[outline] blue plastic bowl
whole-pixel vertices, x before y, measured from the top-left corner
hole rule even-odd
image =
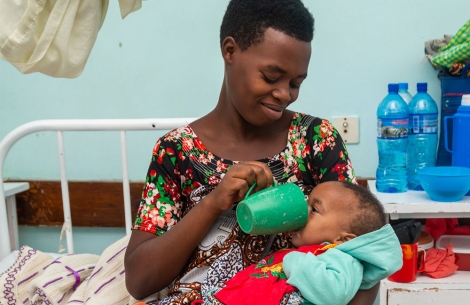
[[[453,202],[460,201],[463,197],[470,189],[470,168],[449,166],[443,166],[439,167],[426,167],[418,170],[418,175],[422,186],[425,191],[434,201],[449,202]]]

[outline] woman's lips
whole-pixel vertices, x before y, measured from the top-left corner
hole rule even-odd
[[[274,105],[265,104],[261,104],[263,107],[264,112],[272,119],[275,120],[280,119],[283,113],[283,111],[285,108]]]

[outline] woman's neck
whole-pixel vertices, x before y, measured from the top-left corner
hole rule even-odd
[[[293,116],[291,111],[288,115],[292,114],[288,124],[282,124],[283,129],[276,125],[276,129],[267,127],[261,128],[248,124],[241,118],[234,118],[219,112],[217,108],[205,116],[190,124],[193,130],[209,151],[218,156],[225,159],[237,161],[259,160],[273,156],[281,152],[286,146],[289,126]]]

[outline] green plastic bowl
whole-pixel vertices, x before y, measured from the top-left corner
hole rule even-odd
[[[418,170],[418,175],[422,186],[424,190],[430,197],[433,201],[448,202],[453,202],[460,201],[463,197],[470,189],[470,168],[450,166],[442,166],[440,167],[426,167]]]

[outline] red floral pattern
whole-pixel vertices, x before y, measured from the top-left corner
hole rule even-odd
[[[203,144],[188,125],[170,132],[158,140],[152,151],[152,161],[149,168],[140,208],[133,228],[161,235],[179,221],[190,193],[203,185],[217,186],[220,182],[222,176],[234,162],[219,158],[207,150]],[[283,161],[283,172],[275,178],[280,182],[292,182],[314,186],[322,181],[331,180],[343,180],[355,182],[355,175],[345,146],[336,130],[329,121],[301,114],[296,112],[289,129],[288,138],[288,144],[285,150],[278,155],[262,160],[270,165],[274,161]]]
[[[189,126],[184,126],[168,133],[157,141],[152,151],[152,158],[147,175],[140,205],[133,228],[159,235],[163,234],[178,222],[188,210],[198,202],[191,200],[193,194],[201,190],[210,190],[218,185],[231,165],[239,161],[225,160],[208,151],[200,140]],[[286,149],[274,156],[260,160],[268,165],[278,183],[294,183],[301,187],[306,195],[320,182],[334,180],[343,180],[357,183],[354,172],[345,146],[338,133],[329,121],[299,113],[295,113],[289,129]],[[180,283],[181,276],[202,265],[211,265],[222,254],[216,244],[213,249],[206,251],[196,250],[183,274],[175,280],[170,304],[181,304],[200,296],[200,283]],[[235,225],[231,237],[225,242],[224,247],[231,248],[227,243],[233,242],[245,247],[244,243],[248,240],[252,242],[257,239],[243,237]],[[257,256],[253,255],[238,263],[248,266],[251,260],[256,260]],[[284,245],[289,242],[285,236],[280,235],[279,243]],[[190,292],[182,293],[181,287],[189,288]],[[211,259],[207,259],[207,253],[212,253]],[[251,249],[243,255],[249,256]],[[199,200],[204,197],[193,195]]]

